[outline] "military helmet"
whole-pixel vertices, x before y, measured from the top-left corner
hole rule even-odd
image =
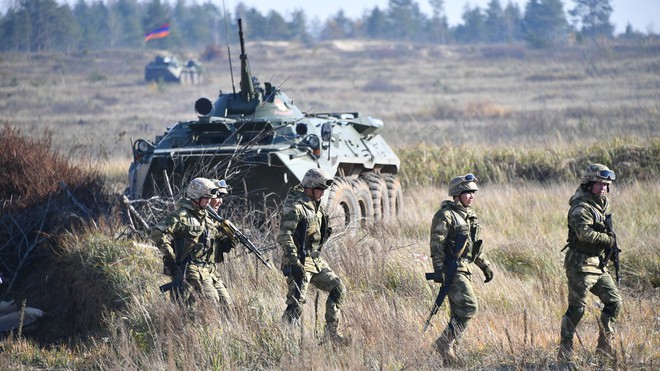
[[[448,196],[458,196],[462,193],[467,192],[473,192],[478,190],[477,184],[478,180],[471,172],[467,174],[462,176],[458,176],[451,179],[449,183],[449,187]]]
[[[186,192],[188,198],[195,200],[202,198],[214,198],[218,191],[218,187],[210,180],[206,178],[195,178],[189,182]]]
[[[229,193],[229,187],[224,179],[219,180],[215,179],[210,180],[215,184],[216,188],[217,194],[221,194],[225,195]]]
[[[606,166],[601,164],[590,164],[584,172],[581,180],[581,184],[584,185],[592,182],[610,184],[616,179],[615,173]]]
[[[311,168],[305,174],[301,182],[304,188],[313,188],[328,189],[333,183],[334,178],[327,174],[323,169]]]

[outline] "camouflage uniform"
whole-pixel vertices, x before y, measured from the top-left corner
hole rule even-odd
[[[214,263],[217,263],[214,272],[213,280],[217,282],[216,287],[220,287],[218,291],[220,303],[226,306],[230,306],[234,303],[222,280],[218,263],[224,263],[224,254],[228,253],[234,248],[235,248],[238,242],[234,235],[233,231],[228,227],[226,223],[220,223],[210,217],[209,219],[213,228]],[[213,183],[217,185],[217,194],[220,198],[228,194],[228,190],[229,188],[224,180],[220,180],[212,179]],[[216,213],[219,210],[215,209]]]
[[[217,275],[215,261],[222,261],[222,251],[227,249],[227,238],[221,229],[215,226],[213,221],[208,217],[205,209],[200,209],[190,198],[184,198],[176,202],[177,210],[170,214],[152,229],[151,238],[163,254],[166,275],[174,275],[176,270],[185,269],[185,278],[180,289],[181,299],[188,304],[193,304],[196,295],[208,298],[225,305],[231,304],[231,299],[226,288]]]
[[[342,282],[320,255],[322,245],[329,236],[329,231],[327,217],[319,201],[315,201],[305,194],[306,177],[302,184],[292,187],[289,191],[284,204],[280,225],[280,230],[277,240],[283,250],[282,261],[282,267],[283,271],[295,269],[297,265],[302,271],[302,280],[297,283],[294,273],[287,276],[288,293],[286,302],[287,306],[283,318],[290,322],[298,321],[302,313],[302,306],[306,300],[305,295],[310,283],[319,289],[329,293],[326,301],[325,310],[326,329],[333,340],[345,340],[337,331],[341,313],[341,306],[346,294],[346,290]],[[303,266],[299,258],[299,248],[302,243],[296,235],[296,231],[302,221],[307,222],[307,228],[304,233],[305,239],[305,261]],[[318,170],[313,168],[310,172]]]
[[[564,264],[567,278],[568,290],[568,308],[561,321],[561,344],[559,354],[559,359],[568,360],[572,359],[573,340],[576,329],[584,313],[589,291],[598,296],[604,305],[600,318],[598,349],[607,353],[611,353],[611,338],[614,330],[613,325],[616,320],[621,307],[622,300],[614,281],[605,266],[602,270],[599,266],[605,254],[613,247],[615,242],[613,236],[607,233],[605,222],[605,218],[609,213],[609,202],[607,197],[594,194],[591,190],[594,181],[610,184],[609,180],[588,179],[587,177],[569,200],[570,207],[567,218],[568,222],[568,234]],[[597,170],[610,171],[605,166],[596,164],[589,166]]]
[[[447,327],[436,341],[437,349],[445,359],[446,364],[457,360],[454,351],[455,343],[460,337],[471,319],[476,315],[478,308],[477,298],[471,284],[471,277],[473,270],[471,263],[475,263],[483,271],[489,282],[493,274],[489,267],[490,263],[482,252],[480,234],[480,228],[476,215],[471,207],[464,206],[456,197],[463,192],[473,192],[477,190],[475,177],[472,182],[466,182],[463,177],[456,177],[451,181],[449,195],[454,196],[454,200],[446,200],[441,203],[441,207],[433,217],[430,233],[430,251],[435,275],[443,277],[438,282],[444,283],[449,278],[444,276],[446,269],[445,265],[446,257],[453,253],[457,235],[461,234],[468,237],[464,249],[457,258],[458,267],[451,281],[447,296],[450,305],[451,317]]]

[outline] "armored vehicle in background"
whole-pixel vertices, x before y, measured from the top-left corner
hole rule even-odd
[[[150,62],[145,68],[145,81],[168,82],[179,83],[187,85],[200,83],[202,78],[203,69],[201,63],[193,60],[189,60],[184,64],[173,56],[156,56],[154,60]]]
[[[379,119],[362,115],[357,112],[303,113],[284,92],[268,82],[262,85],[252,75],[245,50],[241,20],[238,20],[239,30],[241,70],[240,92],[220,93],[214,102],[206,98],[200,98],[195,102],[196,120],[178,122],[153,142],[142,139],[132,142],[134,160],[129,167],[127,197],[134,199],[162,196],[171,197],[182,191],[189,180],[197,176],[226,180],[232,188],[232,198],[240,197],[243,203],[256,210],[280,206],[290,187],[299,183],[307,170],[313,167],[322,168],[335,177],[334,185],[325,194],[326,209],[330,215],[332,224],[336,226],[366,221],[378,221],[399,215],[402,207],[402,189],[397,175],[401,162],[380,134],[384,123]]]

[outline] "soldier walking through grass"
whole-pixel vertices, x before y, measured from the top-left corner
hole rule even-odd
[[[225,305],[229,305],[231,300],[224,285],[217,277],[215,264],[216,258],[216,242],[221,239],[214,223],[207,215],[206,207],[222,190],[210,180],[205,178],[195,178],[189,184],[186,190],[186,197],[176,201],[177,210],[168,215],[152,229],[151,237],[163,255],[164,273],[175,278],[180,277],[177,287],[174,287],[174,296],[189,305],[193,303],[199,297],[210,299]]]
[[[237,246],[237,241],[231,229],[225,223],[221,223],[211,219],[212,225],[214,226],[212,242],[214,251],[213,260],[216,264],[224,262],[224,254],[229,253],[233,248]],[[224,197],[229,194],[229,187],[224,179],[220,180],[214,179],[212,181],[216,187],[215,196],[209,202],[210,207],[217,213],[220,207],[223,203]],[[220,303],[228,307],[234,303],[226,287],[221,278],[219,270],[216,265],[214,272],[213,283],[219,296]]]
[[[443,358],[446,365],[455,365],[458,361],[455,348],[457,342],[472,318],[476,315],[478,307],[477,298],[473,290],[471,282],[472,271],[471,263],[475,263],[483,272],[485,276],[485,282],[490,282],[493,278],[493,272],[488,261],[482,251],[482,241],[480,237],[480,229],[476,215],[472,207],[475,198],[475,194],[478,190],[476,177],[472,174],[451,178],[448,194],[453,200],[444,200],[433,218],[430,233],[430,249],[434,272],[433,277],[434,281],[443,285],[448,285],[447,297],[449,301],[451,314],[449,322],[442,334],[435,342],[436,349]]]
[[[296,185],[290,189],[284,203],[277,240],[283,250],[282,261],[282,270],[287,278],[288,292],[283,320],[292,323],[298,323],[302,314],[302,306],[305,302],[305,296],[310,283],[319,289],[328,293],[325,308],[325,318],[326,322],[325,333],[326,338],[338,345],[345,345],[349,343],[349,339],[341,334],[338,329],[341,313],[341,306],[346,294],[346,290],[342,282],[320,255],[322,246],[331,233],[331,229],[328,225],[328,219],[321,205],[321,199],[324,193],[333,183],[333,178],[320,169],[312,168],[306,172],[300,185]]]
[[[612,339],[614,330],[613,326],[621,308],[622,299],[614,281],[602,262],[604,257],[617,245],[612,231],[608,231],[606,223],[609,212],[609,201],[606,195],[615,176],[615,172],[601,164],[593,164],[588,166],[582,177],[580,185],[569,201],[570,207],[568,214],[568,236],[564,263],[568,286],[568,308],[561,320],[561,340],[558,355],[559,361],[571,361],[573,357],[573,341],[577,326],[584,314],[589,292],[597,296],[604,304],[600,318],[597,351],[607,356],[613,356]]]

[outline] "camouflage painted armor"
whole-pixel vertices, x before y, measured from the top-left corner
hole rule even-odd
[[[567,218],[568,222],[568,234],[564,264],[567,277],[569,307],[562,319],[561,330],[562,344],[571,344],[575,333],[575,329],[583,316],[589,292],[597,295],[604,305],[600,318],[602,325],[601,336],[611,336],[614,330],[613,326],[621,307],[621,297],[614,281],[605,267],[601,269],[599,265],[605,254],[614,245],[614,239],[607,233],[605,225],[605,218],[609,211],[609,200],[604,196],[595,195],[580,185],[569,201],[570,207]]]
[[[340,279],[320,255],[322,245],[327,235],[326,225],[327,221],[324,211],[319,202],[315,202],[304,193],[303,185],[298,185],[291,188],[284,203],[280,225],[280,230],[277,240],[283,251],[282,260],[283,269],[291,265],[300,264],[298,256],[298,248],[302,243],[295,238],[295,231],[302,219],[306,220],[307,224],[305,247],[306,257],[304,264],[304,276],[298,297],[296,297],[298,290],[296,282],[292,276],[287,277],[288,291],[287,295],[285,317],[296,320],[302,313],[302,305],[305,301],[305,294],[310,283],[319,289],[329,293],[326,303],[325,319],[328,324],[335,324],[340,320],[341,305],[345,295],[345,288]]]
[[[185,269],[185,281],[181,290],[183,299],[186,303],[192,303],[196,294],[226,305],[232,304],[226,288],[220,279],[216,271],[216,261],[222,261],[222,251],[227,248],[227,238],[207,215],[205,210],[201,210],[187,197],[176,202],[177,210],[170,214],[152,229],[151,237],[164,256],[163,259],[167,267],[168,262],[176,262],[178,269]],[[165,272],[171,274],[174,272]]]

